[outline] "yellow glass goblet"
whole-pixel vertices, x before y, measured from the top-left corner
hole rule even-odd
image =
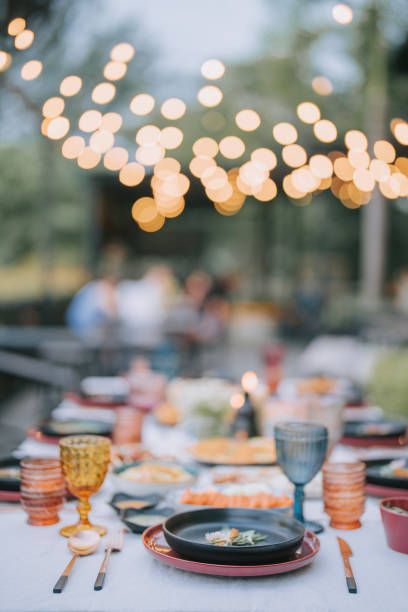
[[[99,490],[105,478],[110,461],[110,439],[101,436],[89,435],[78,435],[74,436],[68,436],[60,440],[60,453],[62,468],[70,492],[78,498],[78,510],[80,519],[77,524],[63,527],[60,531],[61,535],[69,537],[78,531],[92,529],[102,536],[106,533],[106,527],[91,524],[88,518],[88,514],[91,508],[89,497]]]

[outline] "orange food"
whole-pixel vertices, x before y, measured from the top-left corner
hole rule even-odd
[[[293,502],[291,498],[284,494],[277,496],[272,494],[262,493],[251,495],[228,495],[217,491],[212,488],[200,493],[195,493],[188,488],[183,493],[180,500],[181,504],[187,504],[204,506],[221,507],[254,508],[261,508],[266,509],[292,506]]]
[[[180,415],[177,407],[169,402],[162,402],[155,410],[155,418],[160,424],[165,425],[172,426],[178,424],[180,419]]]
[[[297,390],[300,395],[305,394],[323,394],[330,393],[336,385],[336,380],[330,378],[325,376],[318,376],[300,381],[297,385]]]

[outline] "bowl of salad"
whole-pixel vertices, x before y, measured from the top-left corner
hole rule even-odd
[[[380,505],[381,516],[386,536],[388,546],[392,549],[398,552],[408,554],[408,494],[406,497],[388,498],[381,500]]]

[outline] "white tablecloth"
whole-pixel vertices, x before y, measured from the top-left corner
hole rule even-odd
[[[340,532],[328,527],[328,520],[323,511],[321,501],[310,500],[305,503],[305,513],[308,518],[322,520],[327,528],[320,536],[322,548],[311,565],[286,575],[245,579],[207,576],[189,573],[165,566],[147,554],[138,535],[126,533],[122,552],[112,555],[103,591],[97,592],[92,589],[104,553],[102,545],[95,555],[78,559],[62,594],[52,594],[52,588],[70,558],[65,539],[58,535],[59,526],[77,521],[73,503],[68,504],[61,514],[61,524],[47,527],[31,527],[26,522],[26,516],[22,510],[0,512],[0,539],[2,550],[0,557],[0,611],[5,612],[89,611],[142,612],[278,612],[295,610],[299,612],[340,612],[357,610],[363,612],[407,612],[407,600],[408,556],[392,551],[387,547],[378,509],[378,499],[368,498],[362,528],[348,532]],[[114,529],[122,526],[114,511],[105,503],[111,494],[108,481],[100,493],[93,498],[92,520]],[[336,538],[337,534],[346,539],[355,554],[351,560],[358,586],[358,594],[348,594]],[[153,447],[166,436],[165,452],[182,445],[183,436],[174,432],[165,436],[165,430],[149,429],[146,435]]]

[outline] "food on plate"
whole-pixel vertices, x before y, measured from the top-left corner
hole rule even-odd
[[[245,440],[240,440],[224,438],[213,438],[199,441],[187,449],[197,460],[210,463],[229,464],[233,465],[268,464],[276,462],[276,453],[274,440],[260,437],[256,437]]]
[[[337,384],[337,380],[324,376],[317,376],[312,378],[300,380],[297,384],[297,390],[299,395],[308,394],[326,394],[332,392]]]
[[[130,463],[134,461],[139,461],[153,458],[153,456],[142,444],[138,443],[131,443],[133,444],[112,445],[111,450],[111,457],[112,463],[115,467],[119,467],[123,464]]]
[[[244,546],[253,545],[258,542],[267,538],[268,537],[254,530],[248,530],[240,532],[237,528],[229,528],[228,526],[224,526],[221,530],[206,533],[205,536],[206,540],[212,544],[220,546]]]
[[[136,466],[132,466],[124,470],[118,474],[119,477],[126,480],[139,483],[156,483],[167,484],[187,482],[191,480],[191,474],[181,466],[165,464],[166,463],[151,463],[147,462]]]
[[[21,477],[20,471],[19,468],[13,468],[9,467],[11,468],[0,468],[0,478],[9,479],[20,479]]]
[[[385,476],[397,477],[402,478],[408,478],[408,459],[396,459],[385,465],[381,469],[381,474]]]
[[[130,509],[128,508],[137,509],[141,509],[151,505],[150,502],[138,500],[125,500],[114,503],[116,504],[114,505],[121,510]]]
[[[250,494],[237,493],[223,492],[210,488],[202,492],[194,492],[188,487],[183,493],[180,499],[180,504],[187,504],[204,506],[219,507],[254,508],[279,508],[292,506],[293,502],[291,498],[285,494],[277,496],[271,493],[262,492],[258,492]]]
[[[179,411],[175,405],[169,402],[164,402],[159,404],[155,410],[155,417],[158,422],[163,425],[172,426],[178,424],[180,419],[180,415]]]
[[[386,506],[387,510],[400,514],[401,514],[408,517],[408,510],[406,510],[400,507],[396,506]]]

